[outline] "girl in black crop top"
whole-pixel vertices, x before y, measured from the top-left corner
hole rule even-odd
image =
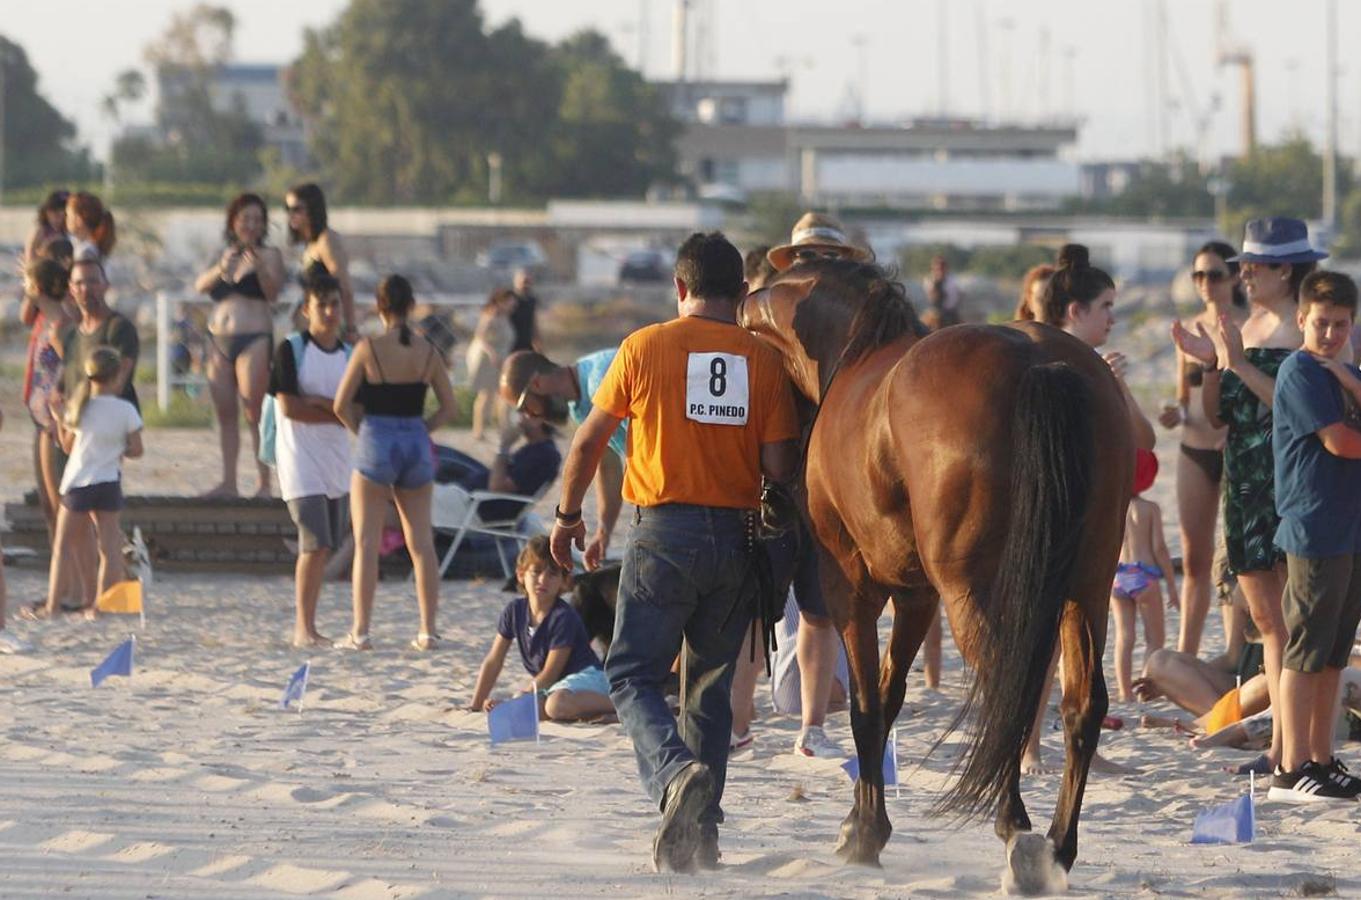
[[[358,342],[335,396],[334,412],[356,436],[350,498],[355,537],[353,580],[354,624],[341,646],[356,650],[369,649],[369,628],[377,570],[377,548],[388,501],[397,503],[416,577],[421,626],[413,645],[418,650],[434,649],[438,641],[435,619],[438,603],[438,579],[431,524],[433,485],[433,455],[429,433],[452,420],[455,410],[451,384],[443,358],[425,338],[413,334],[406,321],[415,300],[407,279],[394,275],[381,281],[376,303],[384,332]],[[427,388],[432,388],[439,404],[432,416],[422,419]]]

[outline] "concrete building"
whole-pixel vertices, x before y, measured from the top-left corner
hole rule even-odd
[[[308,161],[303,120],[288,98],[285,67],[272,64],[229,64],[217,68],[209,85],[210,98],[214,109],[220,112],[241,111],[262,129],[265,146],[276,149],[282,163],[298,168],[306,168]],[[168,69],[162,69],[158,79],[158,89],[163,97],[172,96],[186,88],[185,76]],[[165,123],[165,131],[173,131],[173,120]],[[173,110],[173,103],[165,107]]]
[[[1078,140],[1075,124],[991,125],[960,119],[913,119],[900,126],[788,124],[783,116],[788,82],[670,82],[657,83],[674,114],[687,125],[677,147],[682,174],[690,178],[703,196],[729,196],[737,199],[764,191],[796,192],[808,205],[980,211],[1055,209],[1080,192],[1080,167],[1063,155]]]

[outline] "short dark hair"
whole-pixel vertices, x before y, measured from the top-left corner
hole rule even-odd
[[[693,233],[679,248],[674,272],[676,278],[685,283],[690,295],[704,299],[736,301],[740,296],[744,281],[742,256],[733,244],[719,231],[707,233]]]
[[[288,192],[305,209],[308,221],[309,234],[303,235],[290,225],[288,230],[290,242],[296,244],[314,240],[328,229],[327,207],[324,195],[319,185],[309,182],[293,186]]]
[[[748,251],[744,258],[744,276],[749,285],[751,290],[756,290],[767,285],[777,272],[775,268],[770,262],[768,256],[770,249],[770,245],[760,245]]]
[[[1327,270],[1319,270],[1308,274],[1303,280],[1300,291],[1299,301],[1302,306],[1314,303],[1326,304],[1349,310],[1355,316],[1358,306],[1358,289],[1354,280],[1344,273]]]
[[[46,297],[54,299],[63,299],[67,294],[69,287],[69,270],[56,260],[45,258],[38,258],[28,264],[27,271],[28,275],[36,285],[41,293]]]
[[[108,279],[106,270],[101,259],[94,256],[85,256],[74,260],[69,273],[73,276],[76,269],[82,266],[92,266],[98,269],[101,275],[101,279],[107,283]]]
[[[329,273],[319,272],[306,277],[304,283],[304,289],[307,297],[324,298],[332,294],[339,294],[341,290],[339,280]]]

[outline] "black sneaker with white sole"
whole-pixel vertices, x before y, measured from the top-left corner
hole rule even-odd
[[[1334,781],[1332,769],[1309,760],[1294,772],[1286,772],[1278,766],[1266,799],[1273,801],[1297,803],[1332,802],[1356,802],[1356,795],[1348,793]]]
[[[1361,797],[1361,778],[1350,775],[1346,766],[1334,756],[1326,768],[1329,772],[1335,784],[1351,797]]]

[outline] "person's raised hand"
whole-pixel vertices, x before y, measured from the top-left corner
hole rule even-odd
[[[1182,424],[1184,417],[1184,410],[1179,404],[1169,404],[1165,405],[1159,417],[1159,422],[1164,428],[1171,429],[1178,427]]]
[[[1110,368],[1117,379],[1121,381],[1125,381],[1125,374],[1128,368],[1128,361],[1126,356],[1117,350],[1104,354],[1102,358]]]
[[[1201,323],[1196,322],[1196,331],[1194,334],[1178,321],[1173,323],[1171,330],[1173,340],[1178,349],[1184,354],[1206,365],[1214,365],[1217,361],[1217,354],[1214,341]]]
[[[580,550],[584,551],[586,530],[584,521],[578,520],[575,524],[569,527],[555,522],[550,535],[550,548],[554,561],[565,570],[569,572],[574,571],[575,565],[571,551],[573,546]]]
[[[1241,330],[1226,314],[1220,314],[1216,328],[1212,336],[1216,345],[1216,349],[1222,358],[1225,366],[1232,369],[1245,361],[1245,353]]]
[[[1361,386],[1361,379],[1358,379],[1351,367],[1335,358],[1322,356],[1311,352],[1310,356],[1343,385],[1354,385]]]

